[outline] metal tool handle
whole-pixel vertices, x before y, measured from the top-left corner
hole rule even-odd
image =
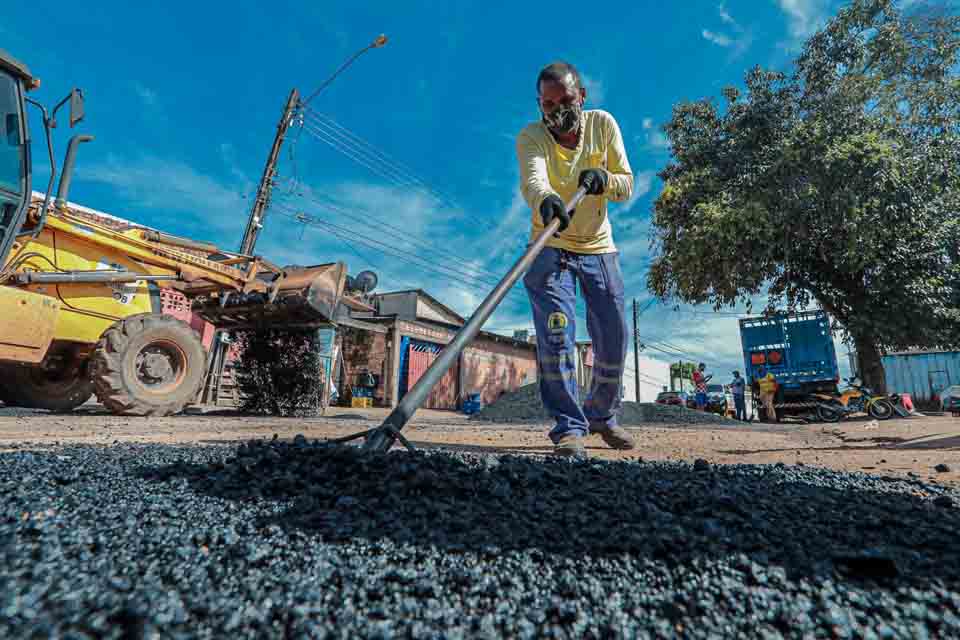
[[[364,450],[384,453],[389,450],[396,440],[396,432],[400,431],[426,399],[430,392],[454,363],[463,349],[476,337],[483,325],[509,291],[539,255],[546,243],[557,231],[561,221],[556,217],[546,227],[507,274],[487,296],[467,322],[457,333],[383,423],[366,438]],[[566,205],[567,214],[571,214],[587,193],[582,186]]]

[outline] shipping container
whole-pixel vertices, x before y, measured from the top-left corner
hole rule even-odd
[[[909,393],[915,402],[928,403],[934,400],[934,395],[938,398],[943,390],[952,385],[960,384],[960,351],[925,351],[921,352],[900,352],[881,356],[885,374],[888,393]]]

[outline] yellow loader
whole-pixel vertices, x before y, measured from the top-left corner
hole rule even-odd
[[[280,268],[259,257],[228,252],[209,245],[136,225],[110,225],[90,217],[66,200],[78,145],[93,138],[79,134],[70,140],[55,202],[51,195],[56,172],[51,135],[58,110],[69,102],[71,128],[83,117],[82,93],[75,89],[50,112],[26,94],[40,84],[27,68],[0,49],[0,122],[4,136],[0,143],[0,398],[5,404],[68,412],[95,395],[111,412],[129,415],[170,415],[196,399],[207,371],[207,354],[197,333],[186,323],[161,313],[160,286],[178,289],[192,301],[194,311],[224,331],[265,325],[320,326],[329,323],[348,306],[365,307],[343,294],[347,267],[340,262],[309,267]],[[45,194],[34,194],[31,185],[31,150],[26,112],[28,102],[39,108],[43,115],[51,173]]]

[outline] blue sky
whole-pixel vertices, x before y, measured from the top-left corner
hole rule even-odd
[[[466,316],[524,249],[530,213],[518,196],[514,138],[526,123],[537,118],[534,87],[538,68],[557,58],[575,63],[586,77],[589,106],[611,111],[620,123],[637,184],[634,201],[610,209],[629,296],[646,306],[650,205],[661,187],[655,175],[670,157],[661,129],[676,102],[717,95],[725,84],[740,84],[744,71],[755,64],[785,70],[799,43],[840,4],[819,0],[752,0],[622,3],[615,6],[554,2],[547,13],[538,3],[340,2],[120,3],[19,2],[5,7],[0,22],[0,43],[43,80],[33,97],[51,105],[75,85],[85,89],[87,117],[77,130],[97,137],[81,149],[71,195],[73,201],[159,228],[236,249],[283,103],[291,87],[309,95],[345,58],[383,32],[390,38],[386,47],[368,52],[311,103],[313,112],[284,148],[274,205],[256,250],[276,262],[306,264],[345,260],[353,274],[369,267],[381,275],[381,290],[421,287]],[[736,317],[653,305],[642,315],[640,333],[647,342],[709,362],[722,375],[741,364]],[[531,326],[528,304],[519,286],[487,325],[503,332]],[[47,176],[38,116],[32,112],[39,190]],[[56,155],[60,162],[69,133],[65,126],[56,131]],[[302,211],[319,222],[306,227],[291,216]],[[645,354],[665,361],[678,358],[652,349]]]

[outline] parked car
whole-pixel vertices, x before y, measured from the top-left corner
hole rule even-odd
[[[688,401],[688,394],[685,392],[665,391],[658,394],[655,401],[658,404],[664,404],[681,406],[685,406]]]
[[[960,414],[960,385],[955,385],[945,388],[941,394],[941,409],[945,412],[950,412],[955,415]]]
[[[706,408],[708,412],[717,413],[721,415],[725,415],[728,406],[728,400],[725,391],[725,386],[721,384],[707,384],[707,406]]]
[[[728,405],[728,401],[726,397],[724,385],[720,384],[707,384],[707,402],[706,411],[723,415],[725,414]],[[694,393],[686,394],[685,406],[692,409],[697,409],[696,401],[696,397]]]

